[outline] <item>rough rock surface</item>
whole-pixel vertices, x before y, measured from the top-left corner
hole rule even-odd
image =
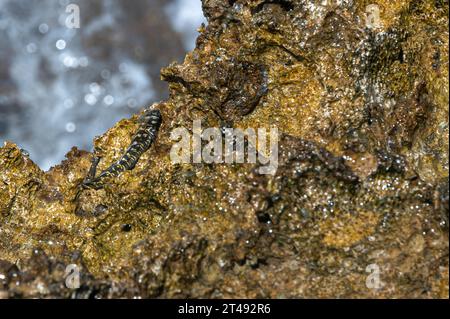
[[[195,50],[187,55],[183,64],[173,64],[162,70],[162,78],[170,84],[170,99],[157,105],[164,118],[157,142],[140,160],[135,169],[109,181],[103,190],[85,190],[76,204],[74,200],[78,185],[87,174],[92,154],[73,148],[67,155],[67,160],[44,173],[12,143],[5,143],[0,152],[0,297],[248,297],[277,298],[318,297],[382,298],[387,297],[448,298],[448,215],[448,0],[359,1],[261,0],[202,0],[208,26],[200,28]],[[201,119],[203,127],[277,127],[281,135],[279,143],[279,167],[275,176],[257,174],[255,164],[173,164],[169,159],[171,130],[177,127],[191,128],[193,119]],[[98,169],[103,169],[123,154],[137,126],[137,116],[119,122],[94,143],[104,156]],[[81,269],[81,287],[77,290],[67,289],[64,283],[65,266],[76,263]],[[375,290],[371,288],[369,276],[376,266],[383,284]],[[379,9],[379,19],[373,16],[373,4]]]

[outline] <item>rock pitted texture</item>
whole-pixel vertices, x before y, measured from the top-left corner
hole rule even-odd
[[[448,2],[442,0],[400,1],[204,0],[203,7],[209,26],[201,28],[195,50],[187,55],[183,64],[173,64],[162,70],[162,78],[170,84],[170,99],[155,106],[162,111],[163,124],[157,141],[140,160],[135,169],[110,180],[102,190],[87,190],[80,196],[78,207],[74,199],[78,185],[87,174],[92,154],[74,149],[67,154],[67,160],[44,173],[11,142],[0,148],[0,297],[269,297],[276,298],[323,297],[380,298],[389,297],[448,298]],[[203,127],[262,127],[277,126],[280,133],[278,170],[275,176],[258,174],[254,164],[173,164],[168,156],[171,148],[170,132],[177,127],[191,128],[194,119],[201,119]],[[104,169],[124,152],[137,126],[137,116],[119,122],[94,143],[103,156],[99,169]],[[64,286],[65,266],[73,263],[81,267],[81,289],[71,290]],[[375,266],[379,268],[382,285],[377,290],[366,286],[368,271]],[[372,17],[374,4],[379,11],[379,19]]]

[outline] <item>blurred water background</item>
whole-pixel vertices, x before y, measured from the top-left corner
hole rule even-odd
[[[5,140],[13,141],[29,153],[32,160],[45,170],[59,163],[72,146],[88,150],[92,148],[92,139],[105,131],[121,118],[128,117],[143,107],[168,96],[167,84],[160,80],[159,70],[173,61],[182,61],[186,52],[193,49],[198,28],[205,20],[202,14],[200,0],[0,0],[0,147]],[[69,4],[76,4],[80,10],[80,28],[68,29],[66,21],[71,12],[65,12]]]

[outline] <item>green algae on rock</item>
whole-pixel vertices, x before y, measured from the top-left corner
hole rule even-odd
[[[92,153],[73,149],[67,154],[67,160],[44,173],[12,143],[7,142],[0,150],[0,296],[5,297],[169,297],[312,298],[335,297],[368,298],[448,298],[448,1],[369,1],[254,0],[250,1],[204,0],[202,5],[209,24],[202,27],[194,50],[188,54],[182,64],[173,64],[162,70],[162,78],[170,83],[170,99],[155,105],[162,113],[163,121],[157,141],[140,159],[135,168],[109,180],[102,190],[87,190],[80,196],[78,210],[74,197],[89,168]],[[173,164],[169,158],[172,128],[191,127],[195,119],[201,119],[204,127],[279,127],[279,169],[274,176],[257,174],[255,164]],[[103,170],[122,155],[137,128],[138,115],[121,121],[94,142],[103,157],[98,170]],[[83,275],[81,289],[73,291],[65,287],[63,269],[71,262],[79,265]],[[382,286],[373,290],[365,284],[370,264],[379,266]],[[377,5],[380,20],[374,25],[367,25],[367,8]]]

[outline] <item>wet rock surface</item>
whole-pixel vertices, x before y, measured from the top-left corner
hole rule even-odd
[[[87,174],[92,154],[73,148],[64,162],[44,173],[15,144],[7,142],[0,150],[0,297],[103,297],[315,298],[347,297],[352,298],[448,298],[448,1],[440,1],[312,1],[247,1],[203,0],[203,7],[209,25],[201,28],[195,50],[187,55],[183,64],[173,64],[162,70],[162,76],[170,85],[170,99],[155,105],[162,111],[163,123],[156,143],[141,158],[135,168],[108,182],[102,190],[87,190],[75,201],[77,187]],[[170,159],[170,132],[177,127],[191,128],[194,119],[202,119],[202,127],[279,127],[279,166],[275,176],[257,174],[257,164],[173,164]],[[93,142],[103,157],[98,169],[102,170],[122,155],[137,127],[138,115],[122,120]],[[80,268],[80,287],[77,291],[65,287],[66,268],[71,263]],[[380,17],[373,17],[368,5],[376,5]],[[373,286],[373,272],[378,270],[380,282]]]

